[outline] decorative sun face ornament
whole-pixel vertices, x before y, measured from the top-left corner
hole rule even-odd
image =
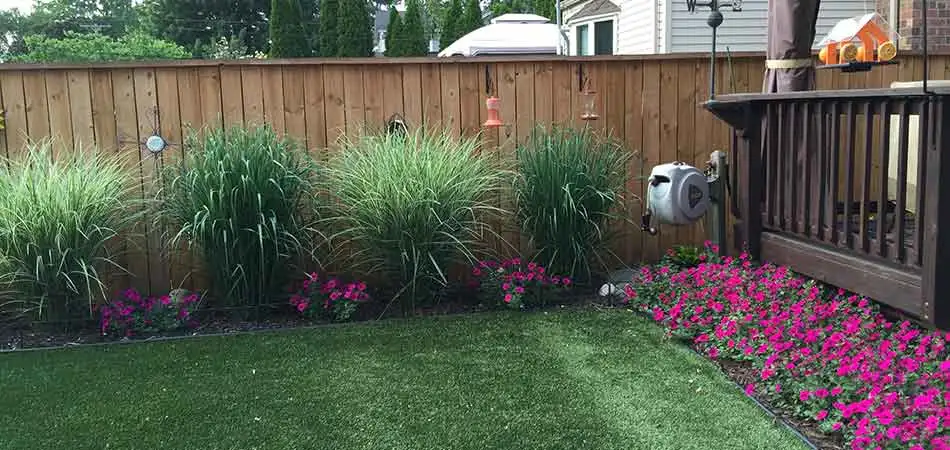
[[[165,139],[158,135],[152,135],[147,138],[144,143],[145,147],[150,153],[155,154],[161,153],[167,146],[168,144]]]

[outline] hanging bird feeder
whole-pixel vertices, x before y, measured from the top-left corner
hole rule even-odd
[[[483,127],[494,128],[501,127],[503,123],[500,119],[499,113],[500,105],[500,99],[494,96],[491,96],[486,99],[486,108],[488,116],[487,120],[483,123]]]
[[[590,88],[590,81],[584,72],[583,66],[579,66],[578,70],[579,78],[579,86],[581,86],[581,102],[582,108],[581,115],[581,119],[587,121],[599,119],[599,114],[597,112],[597,100],[596,91]]]
[[[500,100],[497,96],[492,95],[493,87],[493,82],[488,65],[485,66],[486,94],[487,96],[486,103],[487,119],[483,124],[484,127],[489,128],[497,128],[503,126],[504,124],[500,118]]]

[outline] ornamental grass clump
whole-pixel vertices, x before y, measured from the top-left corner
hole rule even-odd
[[[365,134],[344,143],[343,148],[329,166],[327,181],[335,203],[327,225],[334,233],[331,238],[350,267],[377,278],[379,283],[389,282],[404,308],[414,308],[417,300],[429,299],[449,283],[447,271],[456,263],[470,264],[476,261],[489,228],[485,221],[487,216],[498,211],[491,203],[498,198],[502,172],[495,167],[490,159],[477,155],[478,137],[454,138],[446,132],[435,132],[421,128],[407,134]]]
[[[756,369],[757,379],[746,386],[746,393],[762,396],[787,411],[815,423],[826,432],[840,434],[853,449],[950,449],[950,333],[922,329],[906,321],[896,322],[886,319],[871,301],[793,274],[785,267],[753,265],[746,257],[717,259],[713,248],[697,266],[680,272],[667,267],[645,268],[627,288],[628,301],[668,329],[670,334],[687,339],[708,356],[746,362]]]
[[[594,272],[608,265],[609,221],[621,218],[616,209],[623,206],[628,175],[626,167],[631,155],[620,143],[614,140],[597,136],[587,128],[579,130],[554,126],[551,130],[537,129],[526,146],[518,147],[517,158],[519,173],[515,183],[518,219],[522,230],[529,238],[536,251],[534,260],[556,272],[572,276],[579,281],[590,281]]]
[[[212,300],[218,307],[235,307],[240,311],[257,313],[260,305],[281,300],[290,269],[305,247],[308,235],[303,209],[311,189],[311,168],[302,149],[292,141],[280,138],[269,126],[247,129],[208,130],[203,136],[190,135],[185,159],[165,168],[165,187],[158,197],[159,216],[169,224],[166,239],[169,248],[179,248],[182,243],[198,251],[210,275]]]
[[[46,322],[69,322],[79,319],[93,319],[93,304],[106,298],[106,270],[121,270],[112,250],[119,247],[120,235],[129,230],[138,217],[136,203],[137,179],[127,170],[121,156],[82,149],[59,152],[54,159],[51,140],[27,145],[22,155],[0,165],[0,268],[0,290],[13,290],[13,300],[1,302],[5,314]]]

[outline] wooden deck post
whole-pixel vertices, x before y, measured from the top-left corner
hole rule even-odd
[[[753,104],[747,104],[743,109],[744,127],[738,131],[740,135],[740,177],[745,187],[740,198],[740,209],[742,220],[743,240],[751,259],[756,260],[761,258],[762,216],[763,181],[762,150],[762,109]]]
[[[925,156],[926,172],[924,216],[926,220],[923,253],[922,291],[923,295],[923,319],[942,329],[950,329],[950,277],[944,272],[950,263],[950,133],[943,130],[945,121],[950,119],[950,97],[931,97],[930,102],[921,115],[921,130],[933,130],[925,133],[930,139]]]

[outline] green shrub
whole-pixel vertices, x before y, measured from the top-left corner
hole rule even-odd
[[[518,209],[518,219],[522,230],[530,239],[536,250],[535,259],[554,272],[568,275],[582,282],[591,280],[593,264],[606,265],[605,250],[609,235],[607,228],[609,220],[616,218],[612,211],[614,207],[622,206],[627,178],[626,165],[631,155],[617,142],[611,139],[597,137],[588,129],[579,130],[555,127],[550,130],[537,129],[527,145],[517,149],[519,175],[514,182]]]
[[[94,62],[105,61],[185,59],[192,57],[188,51],[174,43],[161,40],[143,33],[133,33],[116,39],[96,33],[78,33],[69,32],[61,39],[51,38],[43,35],[27,36],[25,40],[28,52],[13,59],[17,62],[31,63],[54,62]]]
[[[422,127],[405,135],[365,134],[344,143],[343,149],[330,164],[328,177],[329,189],[335,198],[333,211],[328,217],[330,228],[337,231],[332,237],[349,258],[350,267],[362,268],[365,274],[396,282],[397,297],[410,299],[402,306],[412,308],[416,301],[447,285],[447,271],[453,264],[463,261],[470,265],[481,251],[484,234],[490,230],[485,222],[487,215],[500,211],[490,203],[497,198],[501,172],[488,159],[477,156],[478,138],[455,138],[445,133],[426,131]]]
[[[302,209],[311,186],[311,169],[305,158],[306,152],[289,140],[279,138],[270,127],[260,127],[251,129],[210,130],[201,137],[192,133],[187,140],[187,156],[180,162],[165,168],[166,186],[158,197],[159,215],[169,225],[166,241],[169,248],[179,248],[183,244],[198,251],[210,276],[213,298],[220,306],[250,308],[277,301],[291,272],[289,265],[294,263],[306,244],[307,228],[303,223]]]
[[[133,203],[137,201],[135,178],[126,169],[121,159],[113,154],[83,151],[60,153],[53,159],[50,140],[28,146],[22,157],[11,160],[0,168],[0,253],[6,261],[6,274],[16,295],[16,302],[6,304],[8,313],[29,315],[40,321],[58,321],[92,317],[92,306],[97,300],[106,298],[103,269],[118,266],[106,245],[121,233],[129,229],[137,217]]]

